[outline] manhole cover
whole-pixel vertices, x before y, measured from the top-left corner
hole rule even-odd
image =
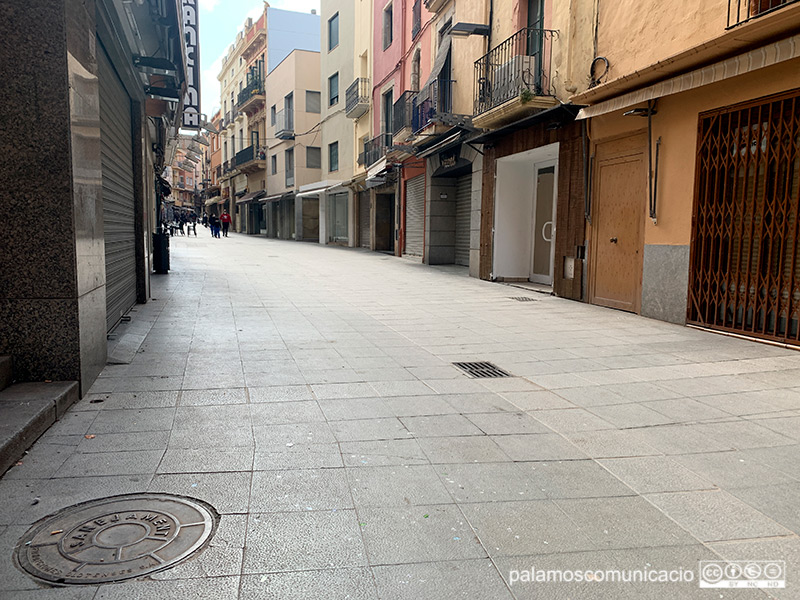
[[[173,566],[204,546],[214,533],[216,522],[214,511],[209,505],[193,499],[161,494],[131,494],[90,501],[66,508],[34,525],[21,539],[16,550],[19,565],[32,576],[53,584],[92,584],[118,581],[138,577]]]

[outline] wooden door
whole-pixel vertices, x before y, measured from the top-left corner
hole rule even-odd
[[[595,190],[593,206],[592,235],[592,259],[591,303],[632,312],[639,312],[641,303],[641,292],[644,214],[647,196],[647,172],[645,150],[638,137],[597,145],[597,163],[594,176]]]

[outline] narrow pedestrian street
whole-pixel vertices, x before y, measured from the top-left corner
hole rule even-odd
[[[796,598],[800,548],[800,353],[467,277],[466,267],[431,267],[380,253],[235,234],[216,240],[201,226],[197,236],[171,238],[172,272],[152,277],[152,302],[134,307],[131,321],[118,327],[114,358],[88,393],[61,418],[0,481],[0,597],[10,599],[216,599],[499,600],[545,598]],[[203,500],[219,514],[218,527],[205,548],[174,567],[124,583],[45,589],[14,565],[14,547],[34,522],[67,506],[98,498],[140,492],[162,492]],[[756,558],[786,562],[787,589],[700,590],[697,583],[526,583],[525,569],[697,569],[700,560]],[[488,361],[511,376],[473,379],[453,363]]]

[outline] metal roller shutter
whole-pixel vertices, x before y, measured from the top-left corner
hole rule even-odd
[[[472,174],[461,177],[457,179],[456,201],[456,224],[455,247],[455,263],[459,265],[469,266],[470,224],[471,200],[471,184]]]
[[[420,175],[407,181],[406,188],[406,210],[405,233],[405,253],[411,255],[422,256],[424,244],[424,214],[425,192],[425,175]]]
[[[102,189],[105,250],[107,330],[111,330],[136,301],[135,219],[134,200],[131,110],[129,98],[109,59],[98,43],[99,94],[101,149]]]
[[[360,242],[360,246],[364,248],[370,248],[370,196],[369,192],[359,192],[359,220]]]

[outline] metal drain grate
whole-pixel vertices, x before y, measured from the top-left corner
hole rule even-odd
[[[509,299],[522,302],[534,302],[539,300],[537,298],[522,296],[518,296],[516,297],[509,297]]]
[[[511,377],[512,375],[493,364],[488,362],[456,362],[451,363],[474,378],[492,378]]]

